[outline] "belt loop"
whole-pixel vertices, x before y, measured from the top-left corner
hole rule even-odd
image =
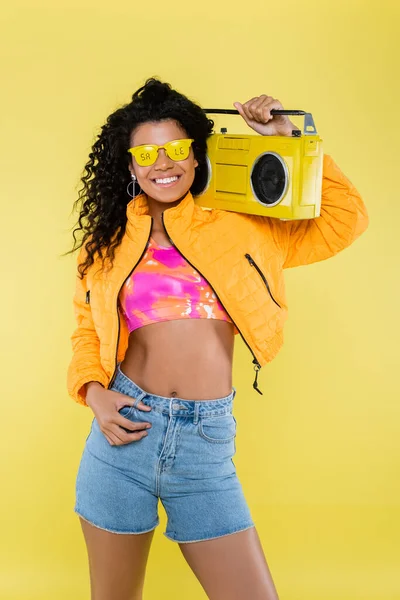
[[[134,408],[137,408],[138,403],[146,396],[146,393],[141,393],[135,400],[134,404],[133,405]]]
[[[195,402],[194,417],[193,422],[196,426],[197,422],[198,424],[199,416],[200,402]]]

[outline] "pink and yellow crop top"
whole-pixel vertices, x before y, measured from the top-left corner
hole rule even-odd
[[[191,318],[198,319],[205,318],[232,321],[226,312],[206,280],[190,265],[174,246],[168,247],[160,246],[150,237],[145,253],[137,266],[125,282],[119,294],[119,303],[121,311],[127,322],[129,332],[145,325],[162,321]],[[240,333],[234,325],[234,334]]]

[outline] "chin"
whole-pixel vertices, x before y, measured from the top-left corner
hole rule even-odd
[[[170,203],[174,202],[183,198],[189,191],[192,184],[184,186],[178,184],[176,187],[167,188],[158,190],[154,185],[146,186],[142,187],[143,192],[149,197],[159,202]]]

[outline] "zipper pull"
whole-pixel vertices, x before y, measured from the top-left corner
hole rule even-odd
[[[258,372],[260,371],[261,367],[261,366],[257,361],[255,358],[253,361],[254,365],[255,363],[254,369],[256,373],[254,382],[253,383],[253,387],[259,394],[263,395],[263,394],[258,387],[257,381],[258,377]]]
[[[254,266],[254,262],[251,256],[247,253],[246,252],[245,256],[249,262],[251,266]]]
[[[86,304],[90,304],[90,291],[89,289],[86,293]]]

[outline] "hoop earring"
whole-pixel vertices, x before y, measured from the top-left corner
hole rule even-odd
[[[136,196],[141,194],[143,191],[138,183],[134,174],[131,174],[132,179],[133,180],[129,182],[127,186],[127,193],[131,198],[135,198]],[[139,187],[140,190],[141,191],[136,194],[135,193],[135,186],[136,182]],[[132,183],[133,185],[133,194],[130,193],[129,187]]]

